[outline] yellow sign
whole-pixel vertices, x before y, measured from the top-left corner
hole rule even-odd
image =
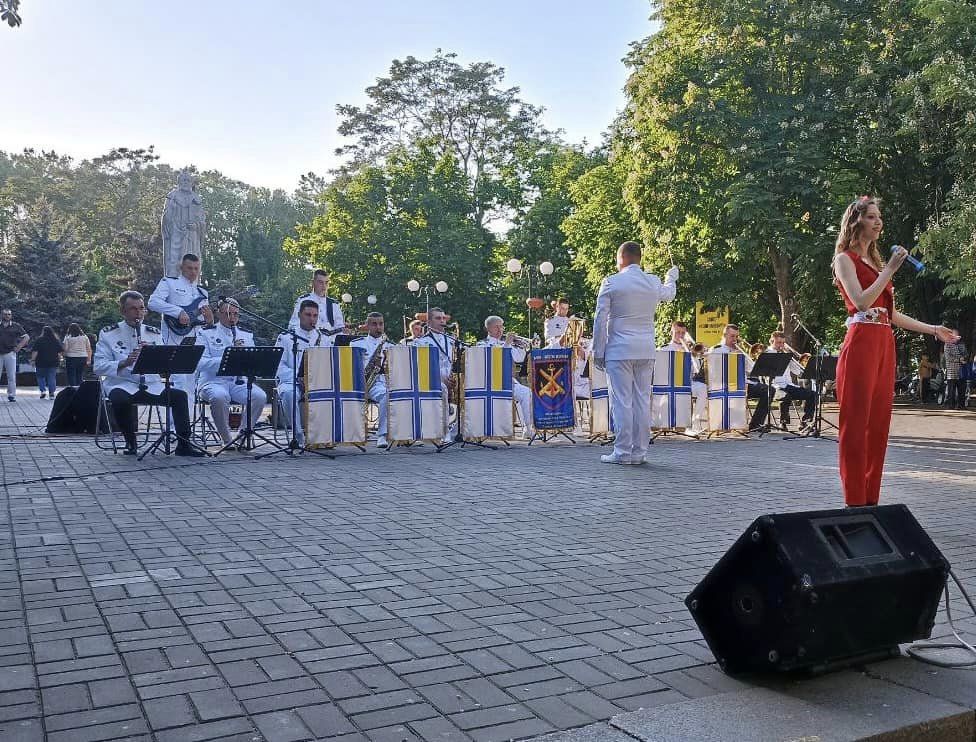
[[[720,309],[705,311],[703,302],[696,302],[695,340],[709,347],[719,344],[722,339],[722,331],[725,325],[729,323],[729,311],[728,307]]]

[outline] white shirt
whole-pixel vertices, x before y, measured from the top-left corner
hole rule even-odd
[[[226,327],[219,323],[214,328],[202,330],[197,334],[197,344],[204,345],[204,352],[197,369],[199,384],[218,383],[228,386],[236,384],[236,378],[229,376],[216,376],[226,347],[254,347],[253,334],[242,329]]]
[[[140,346],[140,336],[136,328],[128,325],[124,320],[115,325],[110,325],[100,330],[93,360],[93,371],[103,378],[102,383],[105,394],[117,388],[121,388],[130,394],[135,394],[139,389],[140,383],[145,384],[149,393],[160,394],[164,389],[161,377],[155,374],[141,376],[132,374],[133,365],[119,370],[118,366],[131,352]],[[149,345],[163,345],[162,336],[157,328],[143,324],[141,328],[141,343]]]
[[[147,309],[175,319],[183,312],[184,308],[201,296],[206,302],[208,298],[208,291],[189,281],[182,274],[176,278],[166,277],[161,279],[150,296],[147,305]],[[164,324],[162,328],[162,339],[165,344],[179,344],[183,337],[174,333]],[[199,315],[199,306],[196,312],[186,312],[191,315],[191,320]],[[193,328],[184,336],[195,336],[197,328]]]
[[[441,378],[444,383],[448,381],[452,371],[452,366],[456,351],[457,340],[446,334],[429,330],[427,334],[412,342],[418,346],[429,346],[436,347],[440,353],[439,363]]]
[[[556,315],[545,320],[544,327],[544,334],[547,347],[559,347],[558,342],[569,326],[569,317],[564,317]]]
[[[794,385],[792,377],[794,375],[798,377],[803,374],[804,368],[796,360],[791,358],[790,364],[782,375],[775,377],[772,381],[773,386],[777,389],[783,389],[788,385]],[[789,351],[779,351],[769,348],[764,353],[786,353]]]
[[[654,318],[658,302],[673,300],[676,294],[677,268],[669,270],[666,281],[662,283],[658,277],[644,272],[638,264],[631,264],[616,274],[604,278],[597,299],[593,333],[593,357],[608,360],[649,360],[654,358],[655,348],[655,331]]]
[[[276,375],[279,386],[290,385],[293,381],[295,373],[295,366],[293,366],[292,349],[292,339],[289,333],[282,333],[277,337],[276,346],[284,348]],[[299,327],[295,330],[299,337],[304,338],[309,342],[298,341],[296,362],[298,370],[301,369],[304,352],[308,347],[327,347],[334,344],[334,339],[324,334],[317,329],[307,331]]]
[[[745,366],[747,374],[751,373],[752,369],[754,366],[754,362],[748,355],[744,354],[737,348],[730,348],[724,342],[712,348],[707,352],[712,353],[721,353],[725,354],[734,353],[739,353],[743,355],[745,359]]]
[[[524,361],[527,353],[525,349],[517,348],[506,343],[503,338],[497,338],[489,336],[477,343],[478,346],[487,347],[497,347],[510,348],[512,352],[512,358],[513,364],[519,364]]]
[[[317,328],[329,331],[344,327],[344,317],[339,303],[327,296],[320,296],[313,292],[304,296],[300,296],[296,302],[294,310],[288,325],[289,329],[299,327],[299,311],[302,302],[308,300],[315,301],[319,309]],[[334,323],[330,323],[328,319],[328,303],[332,303]]]
[[[364,349],[363,368],[368,364],[381,345],[385,348],[394,346],[383,336],[374,338],[370,334],[364,337],[358,338],[350,343],[351,347]],[[379,359],[380,369],[385,359],[385,351],[380,353]],[[385,374],[381,373],[376,378],[377,382],[381,381],[385,384]]]

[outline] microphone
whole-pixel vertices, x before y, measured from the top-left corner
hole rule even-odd
[[[906,258],[906,261],[911,264],[917,273],[922,272],[925,268],[925,264],[921,261],[914,257],[909,253]],[[899,245],[893,245],[891,249],[892,255],[901,246]]]

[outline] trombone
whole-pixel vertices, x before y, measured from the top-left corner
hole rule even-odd
[[[703,358],[707,351],[707,349],[704,343],[696,342],[692,334],[685,329],[685,333],[681,338],[680,342],[693,357],[698,358]]]
[[[761,354],[767,349],[766,345],[760,342],[749,344],[742,340],[739,340],[737,344],[738,349],[753,361],[756,361]]]
[[[805,368],[811,357],[811,353],[801,353],[799,352],[787,343],[784,343],[785,348],[793,355],[795,361]]]

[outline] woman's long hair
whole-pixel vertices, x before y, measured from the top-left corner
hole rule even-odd
[[[42,329],[40,338],[46,338],[54,340],[56,342],[60,342],[60,340],[54,332],[50,326],[45,325]]]
[[[847,207],[843,215],[835,247],[835,256],[852,248],[853,244],[859,236],[861,228],[860,223],[863,216],[869,207],[873,205],[880,208],[880,199],[868,196],[861,196]],[[877,270],[881,271],[884,266],[876,241],[872,240],[867,251],[867,257]]]
[[[82,335],[82,329],[78,323],[71,323],[68,328],[68,334],[73,337],[77,337]]]

